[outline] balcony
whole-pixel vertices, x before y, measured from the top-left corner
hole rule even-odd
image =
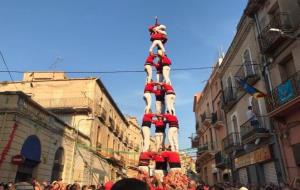
[[[222,141],[223,147],[225,152],[227,153],[232,152],[234,151],[242,148],[241,140],[240,135],[239,133],[234,132],[232,133],[231,133],[225,137]]]
[[[242,125],[240,126],[241,132],[241,136],[242,142],[243,144],[247,144],[255,141],[259,138],[266,138],[270,136],[270,134],[266,128],[264,128],[263,123],[254,117],[250,119]]]
[[[262,9],[263,4],[267,1],[265,0],[249,0],[245,10],[244,12],[247,16],[251,16],[257,12],[261,7]]]
[[[262,53],[267,54],[272,54],[277,47],[279,47],[282,42],[288,38],[286,37],[279,32],[270,31],[271,28],[279,29],[285,33],[289,34],[291,32],[292,28],[288,13],[281,12],[272,16],[270,19],[270,21],[262,31],[259,37],[260,42],[260,46]]]
[[[129,140],[127,136],[126,135],[124,142],[126,144],[130,143],[129,142]]]
[[[102,121],[102,122],[106,122],[107,118],[107,111],[104,109],[102,109],[100,113],[101,114],[98,114],[99,119],[103,120]]]
[[[229,161],[227,156],[226,158],[226,155],[221,151],[220,151],[216,153],[215,156],[215,163],[217,168],[224,169],[228,167]]]
[[[236,104],[238,100],[237,89],[236,87],[233,87],[229,88],[225,88],[223,91],[222,108],[226,112],[227,112]]]
[[[116,129],[115,122],[110,116],[109,118],[109,127],[111,131],[112,129],[113,133]]]
[[[201,114],[201,121],[203,125],[208,126],[211,124],[211,114],[209,113],[203,112],[205,113]]]
[[[197,155],[198,155],[199,162],[203,164],[204,163],[205,163],[209,160],[213,158],[215,153],[216,153],[217,147],[216,143],[214,142],[210,142],[203,144],[198,147]]]
[[[118,126],[116,126],[114,132],[117,137],[121,136],[120,135],[120,127]]]
[[[248,84],[253,85],[257,82],[260,78],[259,64],[255,62],[251,61],[246,61],[248,62],[244,62],[235,75],[235,76],[240,78],[246,81]]]
[[[199,140],[199,136],[195,134],[192,134],[191,140],[192,148],[198,148],[200,144],[198,143],[200,143]]]
[[[218,129],[225,126],[224,118],[223,117],[223,113],[222,115],[221,111],[217,112],[212,113],[212,121],[211,123],[213,124],[214,128]]]
[[[267,102],[267,106],[269,114],[272,117],[276,116],[277,117],[284,116],[294,111],[295,110],[299,109],[300,97],[300,71],[298,71],[287,80],[282,83],[272,90],[271,94],[269,94],[266,98]]]
[[[48,99],[33,99],[36,101],[44,107],[48,109],[59,110],[66,110],[72,111],[76,110],[87,111],[92,111],[93,107],[93,102],[90,98],[84,97],[69,97],[71,98],[66,98]]]

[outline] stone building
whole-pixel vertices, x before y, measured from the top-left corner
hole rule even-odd
[[[0,118],[1,122],[0,141],[0,149],[2,157],[0,164],[0,180],[3,182],[27,180],[29,178],[34,177],[40,180],[48,181],[57,179],[59,177],[67,178],[71,175],[72,161],[75,144],[75,138],[77,137],[80,141],[84,141],[88,142],[89,137],[80,132],[76,134],[76,130],[52,113],[48,111],[25,94],[21,92],[0,92]]]
[[[222,150],[222,143],[221,139],[225,138],[226,132],[224,114],[221,108],[222,93],[221,89],[221,82],[218,75],[219,67],[222,62],[221,58],[216,64],[214,69],[200,96],[199,94],[194,100],[194,110],[196,118],[196,127],[197,135],[193,139],[193,147],[198,148],[197,155],[196,165],[197,169],[200,174],[201,178],[207,183],[211,185],[222,181],[223,171],[217,168],[225,169],[225,165],[224,158]]]
[[[99,78],[67,78],[63,72],[41,72],[39,73],[31,72],[25,73],[23,81],[11,83],[4,82],[0,84],[0,92],[16,90],[23,92],[30,97],[44,108],[54,114],[74,129],[88,138],[86,140],[76,139],[72,158],[67,158],[72,160],[72,165],[65,165],[64,172],[70,171],[70,174],[64,176],[64,182],[70,182],[77,181],[83,184],[94,184],[105,181],[109,179],[115,180],[119,177],[126,175],[125,168],[129,164],[127,159],[119,152],[130,152],[131,148],[138,145],[128,141],[132,139],[126,139],[125,132],[129,127],[129,123]]]
[[[298,1],[292,0],[249,0],[247,5],[238,25],[236,34],[219,68],[218,77],[221,82],[222,93],[221,98],[221,106],[224,113],[225,137],[215,137],[222,140],[221,151],[216,152],[214,161],[210,156],[211,161],[206,167],[213,166],[222,171],[222,181],[229,176],[231,181],[244,184],[265,185],[272,183],[279,185],[284,182],[291,182],[299,177],[299,147],[300,142],[298,137],[300,133],[299,126],[299,76],[300,62],[299,57],[300,53],[299,44],[300,6]],[[203,141],[205,151],[209,148],[209,144],[215,141],[213,135],[206,135],[203,124],[211,125],[210,118],[201,114],[211,109],[210,98],[213,88],[207,88],[211,83],[211,78],[206,85],[200,97],[194,98],[194,109],[196,117],[196,127],[198,135],[192,139],[193,145],[201,144],[197,148],[203,152]],[[239,81],[243,81],[268,95],[264,98],[256,98],[247,93]],[[199,163],[205,163],[200,154],[197,161],[201,167],[199,171],[204,179],[211,183],[210,171],[203,170],[206,166]]]
[[[272,124],[278,137],[284,168],[280,173],[285,182],[290,183],[296,178],[300,178],[300,140],[299,136],[300,132],[300,108],[299,110],[300,102],[300,43],[299,39],[300,33],[300,2],[295,0],[265,0],[258,3],[253,1],[249,1],[245,13],[254,20],[257,30],[261,53],[265,60],[264,77],[266,79],[268,96],[266,98],[268,115],[272,120]]]

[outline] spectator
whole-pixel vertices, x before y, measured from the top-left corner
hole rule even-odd
[[[127,179],[123,179],[117,182],[112,186],[111,190],[150,190],[149,186],[144,182],[140,180],[132,178],[125,178]]]

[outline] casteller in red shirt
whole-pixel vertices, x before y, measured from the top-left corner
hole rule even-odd
[[[177,117],[174,115],[167,113],[168,114],[163,114],[163,116],[167,121],[169,123],[169,127],[179,127],[179,125]]]
[[[139,162],[139,166],[148,166],[153,157],[153,153],[149,151],[147,152],[142,152],[140,153]]]

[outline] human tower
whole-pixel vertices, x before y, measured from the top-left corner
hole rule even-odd
[[[143,147],[139,161],[139,169],[144,172],[150,174],[150,162],[155,162],[155,173],[163,177],[168,171],[177,170],[181,170],[178,142],[178,135],[179,123],[175,111],[175,107],[174,107],[176,95],[170,79],[171,61],[167,55],[164,47],[168,39],[165,25],[159,24],[157,18],[155,24],[149,27],[151,45],[149,51],[149,55],[146,60],[144,66],[146,74],[146,80],[143,98],[146,104],[142,121]],[[151,125],[155,126],[155,147],[150,147]],[[152,112],[151,107],[153,94],[155,97],[155,111]],[[169,146],[165,147],[165,137],[168,136]],[[156,71],[156,80],[151,79],[153,71]],[[168,131],[166,136],[166,130]]]

